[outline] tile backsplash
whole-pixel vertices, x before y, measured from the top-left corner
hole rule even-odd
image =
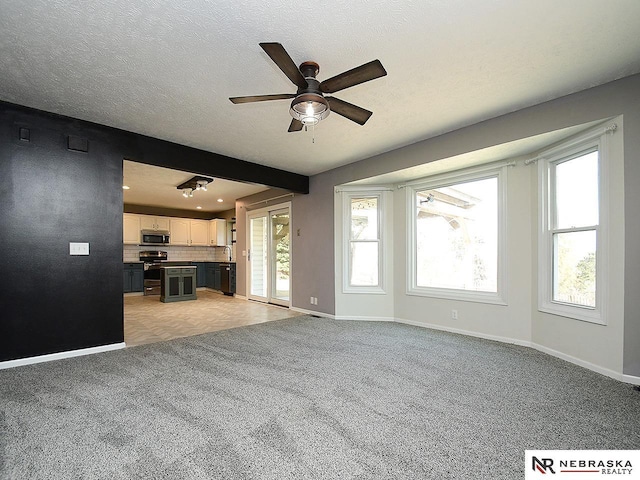
[[[223,247],[202,247],[170,246],[172,245],[153,247],[143,247],[136,245],[123,245],[123,262],[135,262],[139,261],[139,252],[145,250],[160,250],[167,251],[168,261],[187,261],[210,262],[221,262],[228,261],[228,250]],[[232,261],[236,262],[235,253],[235,245],[232,246],[233,252]]]

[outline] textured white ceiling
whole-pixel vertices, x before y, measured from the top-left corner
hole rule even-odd
[[[123,165],[123,185],[129,186],[129,190],[123,190],[124,203],[128,204],[153,206],[197,211],[199,205],[204,212],[219,212],[235,208],[236,199],[266,190],[268,187],[237,182],[216,178],[207,187],[207,191],[193,191],[193,197],[185,198],[176,187],[192,178],[195,174],[124,160]],[[222,202],[217,201],[222,198]]]
[[[303,174],[315,174],[485,119],[628,75],[640,72],[640,0],[480,0],[329,0],[322,2],[293,2],[286,0],[209,1],[203,0],[0,0],[0,99],[100,123]],[[315,144],[310,132],[286,133],[290,120],[287,100],[233,106],[228,100],[229,96],[295,92],[295,88],[257,44],[272,41],[281,42],[297,64],[309,59],[320,63],[320,81],[378,57],[388,72],[388,76],[336,93],[337,97],[375,112],[363,128],[333,113],[315,128]]]

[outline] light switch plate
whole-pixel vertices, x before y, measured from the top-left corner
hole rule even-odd
[[[70,242],[69,245],[69,249],[70,255],[89,255],[89,243],[87,242]]]

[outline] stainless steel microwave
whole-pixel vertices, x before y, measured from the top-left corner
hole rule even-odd
[[[168,245],[170,242],[170,231],[150,230],[141,230],[141,245]]]

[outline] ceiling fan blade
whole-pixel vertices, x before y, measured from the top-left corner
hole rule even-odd
[[[388,74],[379,60],[375,60],[350,70],[326,80],[320,83],[320,88],[323,93],[332,93],[384,76]]]
[[[274,42],[269,43],[261,43],[259,44],[274,62],[293,83],[300,88],[307,88],[307,82],[294,62],[281,44]]]
[[[288,99],[295,98],[296,94],[274,94],[270,95],[247,96],[237,97],[230,97],[229,99],[232,103],[236,104],[256,102],[275,100]]]
[[[298,120],[294,118],[295,119],[292,119],[291,123],[288,129],[288,132],[294,132],[301,131],[303,127],[303,123]]]
[[[367,110],[334,97],[325,97],[328,101],[330,106],[330,110],[340,115],[361,125],[364,125],[369,119],[373,112]]]

